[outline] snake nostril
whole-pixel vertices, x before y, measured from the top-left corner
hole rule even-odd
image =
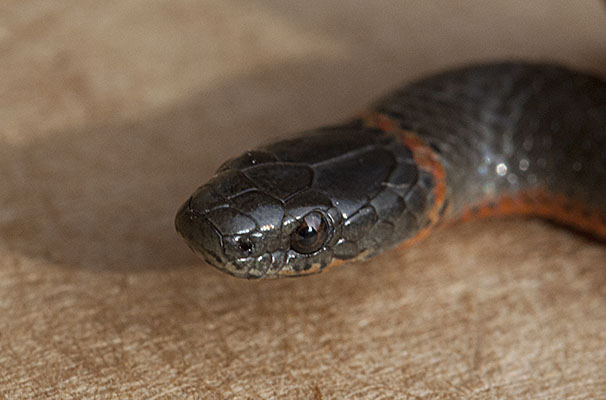
[[[237,246],[240,251],[244,254],[248,255],[252,253],[254,249],[254,245],[250,240],[243,238],[242,238],[237,241]]]
[[[194,213],[194,209],[192,207],[193,196],[190,196],[186,203],[186,207],[187,211]]]

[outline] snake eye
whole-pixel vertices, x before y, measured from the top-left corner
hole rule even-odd
[[[306,254],[312,253],[320,249],[323,245],[328,235],[329,230],[326,221],[320,212],[314,211],[303,217],[299,225],[292,234],[291,241],[291,248],[299,253]]]

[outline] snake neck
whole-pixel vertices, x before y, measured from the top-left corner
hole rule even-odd
[[[566,224],[606,239],[606,151],[606,83],[597,78],[552,65],[504,63],[456,70],[413,83],[378,102],[368,119],[381,129],[400,132],[403,137],[411,134],[418,138],[442,167],[446,181],[444,219],[454,220],[501,215],[534,215]]]
[[[363,124],[373,129],[377,129],[392,135],[411,152],[416,167],[426,176],[430,177],[431,183],[427,185],[429,189],[426,200],[427,204],[423,218],[424,223],[416,234],[411,236],[404,242],[405,246],[415,243],[429,235],[433,228],[444,220],[444,216],[449,213],[449,198],[451,194],[448,188],[444,166],[437,152],[432,147],[413,132],[401,129],[394,120],[381,113],[370,112],[362,115]]]

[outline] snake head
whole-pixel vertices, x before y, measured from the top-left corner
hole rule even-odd
[[[415,193],[418,172],[409,150],[392,136],[368,128],[343,126],[310,132],[299,138],[280,142],[242,155],[223,164],[211,180],[197,189],[178,211],[175,221],[176,229],[194,252],[207,262],[221,270],[238,277],[256,278],[303,275],[318,272],[341,261],[357,258],[382,250],[418,229],[416,212],[421,212],[419,198],[424,201],[425,193]],[[415,199],[407,205],[411,193]]]

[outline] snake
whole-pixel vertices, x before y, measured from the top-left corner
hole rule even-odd
[[[448,222],[493,216],[513,215],[543,218],[606,241],[606,82],[598,76],[553,63],[506,61],[462,66],[413,81],[378,99],[365,111],[341,123],[306,131],[286,139],[249,151],[222,164],[214,176],[195,191],[178,210],[175,219],[176,230],[194,252],[207,263],[233,276],[251,279],[310,275],[350,261],[364,260],[392,248],[410,246]]]

